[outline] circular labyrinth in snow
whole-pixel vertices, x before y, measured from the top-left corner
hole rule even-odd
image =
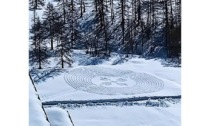
[[[136,73],[132,71],[126,70],[113,69],[109,68],[101,67],[81,67],[83,68],[78,68],[70,70],[69,72],[65,74],[64,78],[67,83],[74,88],[78,90],[81,90],[92,93],[103,94],[109,95],[120,94],[128,95],[144,93],[155,92],[161,90],[164,86],[164,85],[163,81],[149,74],[143,73]]]

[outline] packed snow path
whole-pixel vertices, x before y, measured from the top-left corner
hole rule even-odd
[[[92,93],[108,95],[112,95],[119,94],[128,95],[144,93],[156,92],[161,90],[162,88],[163,90],[164,85],[163,81],[149,74],[143,73],[138,73],[128,70],[124,70],[108,68],[92,66],[93,67],[87,67],[77,68],[69,71],[64,77],[65,81],[71,86],[77,90],[81,90]]]

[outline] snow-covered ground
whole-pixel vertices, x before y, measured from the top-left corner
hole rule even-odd
[[[156,101],[158,100],[139,101],[132,104],[128,103],[123,105],[124,104],[113,105],[115,104],[109,105],[94,105],[89,106],[85,105],[75,105],[75,107],[71,107],[68,105],[57,105],[49,107],[49,105],[46,109],[50,119],[52,116],[51,120],[56,119],[54,120],[61,121],[56,123],[58,124],[59,123],[63,125],[61,126],[66,126],[66,124],[72,125],[73,124],[76,126],[110,126],[146,126],[180,126],[181,124],[181,117],[180,119],[181,111],[181,101],[177,99],[178,100],[170,99],[166,99],[164,100]],[[157,105],[158,101],[160,103],[158,107]],[[62,118],[61,120],[57,119],[55,118]],[[69,114],[67,117],[67,110]],[[60,113],[64,113],[62,115],[58,114]],[[62,120],[67,120],[65,121]],[[56,121],[51,121],[54,122]]]
[[[36,92],[34,87],[33,86],[33,85],[30,80],[29,86],[30,90],[29,88],[29,125],[32,126],[72,126],[72,124],[68,116],[67,111],[64,110],[60,108],[42,108],[42,104],[40,100],[38,98],[38,92]],[[47,115],[47,118],[44,112],[44,109]],[[47,120],[48,117],[49,123]]]
[[[94,65],[84,66],[87,62],[91,62],[89,58],[85,55],[83,51],[76,50],[74,53],[74,61],[73,68],[67,68],[65,72],[62,72],[55,76],[39,83],[38,82],[37,89],[39,90],[40,96],[43,101],[50,101],[73,100],[82,100],[99,99],[122,98],[141,96],[172,96],[181,95],[181,67],[164,67],[161,62],[161,60],[156,60],[152,59],[148,60],[134,56],[132,58],[128,58],[128,61],[115,65],[111,65],[115,62],[119,60],[119,55],[114,55],[108,60],[102,60],[100,64]],[[153,84],[150,88],[154,85],[153,91],[149,92],[131,93],[126,94],[120,93],[122,94],[96,93],[88,91],[87,92],[87,88],[91,88],[88,85],[86,80],[87,76],[91,76],[92,73],[87,74],[89,69],[102,69],[103,73],[110,73],[109,80],[116,71],[125,71],[131,72],[136,74],[136,78],[142,74],[149,76],[144,78],[149,80],[143,83]],[[72,84],[75,80],[73,79],[79,79],[75,81],[86,86],[78,88],[75,88]],[[97,76],[91,80],[94,84],[97,79]],[[126,81],[134,83],[131,79],[127,78]],[[154,88],[162,88],[155,91]],[[67,75],[67,71],[68,73],[67,79],[64,77]],[[113,88],[117,89],[116,84]],[[128,87],[132,85],[128,83]],[[153,82],[147,82],[149,81],[155,81]],[[160,85],[162,87],[156,87]],[[122,74],[118,77],[123,76]],[[159,84],[161,81],[162,85]],[[110,89],[112,87],[107,87]],[[82,69],[86,69],[82,71]],[[155,84],[158,83],[159,85]],[[100,73],[95,73],[98,74]],[[143,88],[145,87],[140,87]]]
[[[50,126],[49,122],[47,122],[46,117],[43,110],[41,105],[41,101],[38,98],[37,93],[34,88],[31,82],[29,84],[29,122],[30,126],[35,126],[39,125],[40,126]]]
[[[120,55],[114,54],[107,60],[104,59],[92,58],[86,55],[84,51],[78,50],[74,50],[73,54],[74,62],[71,68],[66,68],[58,74],[52,75],[52,77],[48,77],[43,81],[37,82],[36,86],[42,102],[49,101],[78,100],[76,101],[85,100],[115,99],[148,96],[174,96],[181,95],[181,67],[167,67],[162,64],[162,60],[158,59],[152,59],[148,60],[134,56],[121,60]],[[181,126],[181,101],[175,103],[166,101],[164,101],[165,106],[160,105],[157,100],[153,100],[158,104],[146,107],[147,101],[142,101],[138,104],[126,105],[121,105],[125,103],[109,104],[105,103],[100,105],[85,105],[87,104],[79,105],[78,104],[72,105],[67,105],[67,107],[61,105],[49,106],[45,106],[45,108],[50,124],[57,126],[68,126],[73,124],[76,126],[130,126]],[[34,120],[42,118],[43,124],[39,124],[44,126],[48,124],[46,120],[43,112],[40,107],[41,103],[39,102],[37,107],[41,110],[36,112],[30,120],[30,126],[36,123],[32,121]],[[35,118],[37,112],[42,115]],[[35,107],[30,103],[30,109]],[[51,65],[54,66],[56,62],[52,62]],[[93,89],[101,89],[98,91]],[[125,90],[129,90],[129,92]]]
[[[57,73],[43,79],[44,81],[36,82],[36,86],[41,100],[37,99],[37,92],[35,92],[32,84],[30,82],[30,94],[29,107],[30,116],[29,120],[30,126],[72,126],[74,123],[74,126],[181,126],[181,102],[173,104],[166,101],[167,105],[166,107],[158,105],[150,106],[151,107],[145,106],[147,101],[141,101],[139,105],[121,105],[125,103],[111,103],[107,105],[81,105],[75,104],[70,107],[65,108],[61,105],[51,106],[45,106],[45,109],[49,122],[46,119],[45,113],[42,108],[41,102],[50,101],[75,100],[89,100],[110,99],[114,99],[149,96],[174,96],[181,95],[181,67],[166,67],[161,59],[149,59],[147,60],[138,56],[132,56],[126,59],[124,55],[116,54],[112,54],[110,58],[106,60],[95,57],[91,57],[85,54],[85,51],[79,50],[73,50],[73,61],[72,68],[66,68]],[[90,0],[85,0],[86,4],[86,13],[84,16],[85,21],[93,19],[92,10],[93,7]],[[48,68],[39,71],[41,72],[49,69],[51,69],[57,65],[60,57],[49,59],[51,67],[43,65],[43,68]],[[43,10],[37,11],[37,15],[42,16]],[[117,6],[116,0],[114,0],[114,8],[118,7]],[[29,12],[29,17],[33,17],[33,13]],[[32,22],[30,18],[29,22],[29,26],[31,26]],[[79,22],[83,24],[83,19]],[[118,23],[117,19],[114,23]],[[157,103],[158,99],[154,101]],[[117,13],[116,9],[113,10]]]
[[[115,107],[116,106],[96,107],[87,107],[76,109],[72,109],[68,110],[71,114],[73,122],[74,122],[75,126],[180,126],[181,124],[181,119],[180,117],[181,113],[180,104],[175,104],[175,105],[165,108],[159,107],[155,107],[135,106]]]
[[[49,119],[49,121],[51,125],[52,126],[72,126],[72,124],[68,116],[68,115],[67,111],[64,110],[60,108],[56,107],[51,107],[53,108],[47,108],[45,109]]]

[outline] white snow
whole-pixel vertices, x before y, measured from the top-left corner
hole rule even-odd
[[[37,98],[37,94],[34,89],[33,85],[30,82],[29,99],[29,122],[30,126],[73,126],[68,115],[67,111],[69,112],[75,126],[181,126],[181,103],[171,104],[173,103],[167,103],[169,107],[145,106],[109,106],[84,106],[80,108],[63,109],[57,106],[45,108],[49,121],[48,123],[41,105],[41,101]],[[142,96],[166,96],[181,95],[181,68],[175,67],[165,67],[162,63],[163,61],[159,59],[153,59],[147,60],[143,58],[138,58],[138,56],[132,56],[122,63],[115,65],[111,65],[117,62],[122,56],[118,54],[112,54],[109,60],[100,59],[95,57],[88,57],[83,50],[73,50],[73,61],[72,68],[64,68],[71,75],[72,70],[80,68],[87,68],[87,69],[95,67],[101,68],[105,68],[111,73],[113,69],[122,70],[128,70],[138,74],[145,73],[151,75],[160,80],[163,81],[164,85],[163,89],[153,92],[126,95],[126,94],[105,95],[93,93],[71,87],[64,79],[66,72],[63,72],[51,78],[47,78],[44,82],[37,83],[37,89],[42,101],[83,100],[103,99],[135,97]],[[128,88],[133,87],[136,83],[135,81],[129,78],[117,77],[108,77],[111,82],[104,81],[100,78],[108,78],[107,76],[95,76],[91,81],[98,86],[102,86],[110,88]],[[92,11],[93,7],[90,3],[94,1],[86,0],[86,14],[84,15],[84,19],[93,19]],[[59,60],[57,56],[49,59],[50,65],[42,65],[44,67],[52,68],[56,66]],[[36,13],[41,17],[43,10],[40,10]],[[114,8],[117,7],[117,0],[114,0]],[[97,65],[89,65],[94,62],[101,63]],[[29,17],[33,17],[33,12],[29,12]],[[124,82],[120,85],[116,83],[120,81],[119,79]],[[33,21],[32,21],[30,18],[29,23],[30,28]],[[79,76],[85,75],[85,71],[79,74]],[[114,23],[118,23],[117,16]],[[145,103],[149,104],[150,100]],[[82,19],[79,23],[83,23]],[[116,9],[113,11],[117,13]]]
[[[51,126],[72,126],[72,124],[69,118],[68,117],[67,111],[66,111],[63,109],[57,107],[53,107],[51,108],[47,108],[45,109],[48,116],[49,120],[51,124]]]
[[[120,94],[116,95],[103,95],[91,93],[84,91],[75,89],[68,84],[64,79],[65,72],[61,73],[59,75],[52,77],[54,78],[49,78],[44,82],[38,83],[37,88],[43,101],[64,100],[79,100],[98,99],[117,98],[121,98],[139,96],[166,96],[181,95],[181,68],[177,67],[165,67],[161,64],[161,60],[153,60],[155,59],[148,60],[141,58],[135,57],[131,58],[126,62],[120,64],[114,65],[110,65],[112,64],[114,60],[118,59],[119,56],[112,56],[110,60],[106,61],[105,60],[102,64],[86,66],[79,66],[78,64],[81,59],[80,57],[84,57],[82,58],[85,59],[84,54],[79,51],[74,51],[75,54],[74,59],[75,62],[73,68],[66,68],[65,70],[69,71],[70,76],[71,75],[71,71],[75,69],[82,68],[88,68],[88,67],[92,68],[96,67],[101,68],[99,67],[107,68],[107,71],[114,69],[123,70],[128,70],[132,71],[136,73],[145,73],[153,76],[163,81],[164,85],[163,89],[159,91],[155,92],[145,93],[130,95],[124,95]],[[86,72],[82,72],[80,76],[82,76]],[[95,84],[96,78],[92,80]],[[115,79],[117,78],[112,78]]]
[[[49,122],[47,122],[46,117],[43,110],[41,106],[41,101],[39,100],[38,99],[37,95],[33,86],[31,82],[29,84],[29,89],[30,87],[29,92],[29,122],[30,126],[50,126]]]
[[[63,72],[37,84],[36,86],[42,101],[51,101],[74,100],[85,100],[102,99],[121,98],[125,98],[143,96],[168,96],[181,95],[181,68],[177,67],[167,67],[163,66],[161,60],[156,60],[152,59],[148,60],[140,58],[134,56],[130,58],[126,61],[120,64],[112,65],[117,60],[119,60],[120,55],[113,55],[108,61],[104,60],[101,64],[95,65],[84,66],[86,61],[88,62],[88,56],[85,56],[84,52],[80,50],[74,50],[74,63],[72,68],[65,68]],[[147,106],[143,105],[123,106],[108,105],[102,106],[86,106],[71,108],[63,108],[59,105],[53,107],[45,108],[47,114],[51,125],[56,126],[68,126],[72,124],[68,116],[67,111],[70,113],[71,117],[75,126],[181,126],[181,103],[174,103],[170,102],[172,103],[167,103],[167,107],[161,106]],[[70,82],[76,82],[82,80],[85,82],[81,85],[86,85],[87,81],[84,79],[77,79],[87,75],[88,70],[100,69],[103,72],[101,73],[90,81],[97,86],[102,86],[98,82],[105,84],[104,87],[109,88],[129,88],[134,86],[136,82],[128,77],[122,76],[107,76],[107,72],[109,72],[113,75],[120,71],[130,71],[134,73],[139,74],[144,73],[152,76],[162,81],[164,85],[162,89],[155,92],[142,93],[138,94],[138,93],[130,95],[124,94],[103,94],[91,93],[79,88],[77,89],[70,84],[66,82],[65,78]],[[42,116],[42,121],[46,122],[44,113],[40,110],[35,112],[41,112],[41,116],[37,117],[39,120]],[[124,83],[131,83],[127,85],[119,85],[115,83],[121,81]],[[108,82],[107,80],[111,81],[109,84],[104,82]],[[143,101],[142,102],[149,104],[149,102]],[[104,75],[102,75],[104,71],[102,70],[106,70]],[[79,64],[83,61],[83,65]],[[67,79],[75,79],[71,81]],[[41,104],[39,100],[39,108]],[[79,69],[81,72],[76,71]],[[88,76],[94,76],[89,74]],[[75,74],[75,70],[77,73]]]
[[[181,113],[181,109],[180,104],[176,104],[174,105],[166,108],[158,107],[154,107],[136,106],[132,106],[116,107],[112,106],[102,107],[87,107],[76,109],[70,109],[69,111],[71,114],[75,126],[180,126],[181,124],[181,119],[180,117]]]
[[[115,77],[111,77],[107,78],[107,76],[97,76],[93,78],[92,81],[93,83],[99,86],[110,87],[131,87],[135,85],[135,81],[131,79],[128,78],[124,79],[126,78]],[[123,85],[119,85],[118,81],[119,82],[121,82],[119,83]]]

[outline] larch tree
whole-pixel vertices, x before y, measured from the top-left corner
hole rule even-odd
[[[55,28],[56,18],[58,18],[58,13],[56,9],[53,5],[53,4],[49,2],[47,5],[47,6],[43,13],[43,18],[46,23],[45,29],[46,29],[47,32],[48,30],[47,39],[51,40],[50,41],[50,47],[52,51],[54,47],[55,31],[56,33]]]
[[[34,64],[38,64],[38,69],[42,69],[42,63],[46,63],[47,61],[46,59],[48,58],[46,45],[45,40],[44,42],[46,36],[45,31],[43,25],[44,25],[43,22],[41,22],[39,17],[37,15],[36,20],[35,25],[34,23],[30,31],[30,35],[31,34],[33,35],[29,38],[32,40],[34,40],[33,43],[37,45],[36,48],[32,48],[32,50],[30,50],[29,57],[33,65]]]
[[[45,4],[45,0],[29,0],[29,10],[32,11],[33,11],[33,19],[32,17],[33,21],[33,24],[35,24],[36,20],[36,10],[41,10],[42,8]],[[36,45],[35,43],[35,49],[36,47],[37,43]]]

